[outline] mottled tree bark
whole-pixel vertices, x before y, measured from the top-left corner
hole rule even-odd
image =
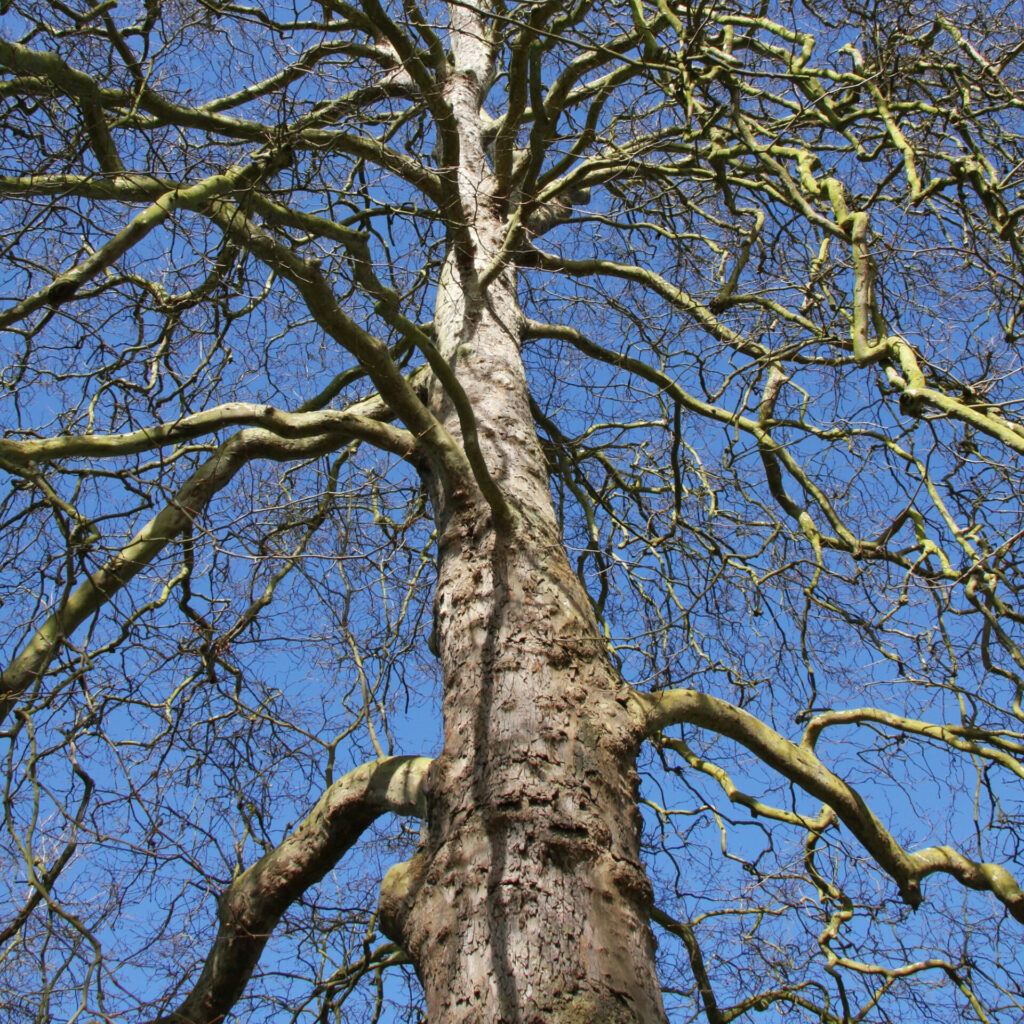
[[[494,514],[483,493],[453,494],[432,482],[439,532],[439,577],[435,601],[436,631],[444,681],[444,747],[427,780],[428,828],[415,858],[389,872],[381,891],[382,924],[412,957],[425,989],[429,1018],[439,1024],[546,1022],[656,1022],[665,1019],[654,967],[654,943],[649,927],[650,887],[640,860],[635,761],[642,730],[629,711],[626,688],[608,658],[588,597],[569,565],[550,496],[546,465],[533,426],[519,346],[521,321],[513,269],[505,269],[482,291],[476,282],[497,256],[507,228],[481,141],[479,115],[481,83],[490,71],[490,55],[475,13],[454,9],[453,47],[455,67],[445,93],[459,127],[458,196],[471,243],[454,233],[438,293],[435,321],[439,347],[474,410],[476,434],[489,472],[513,513],[509,522]],[[463,436],[466,423],[439,384],[430,397],[434,411],[454,436]]]

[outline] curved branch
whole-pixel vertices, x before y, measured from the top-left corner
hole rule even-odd
[[[746,338],[723,323],[710,309],[650,269],[605,259],[569,259],[533,247],[528,254],[540,268],[548,271],[582,277],[606,276],[634,282],[649,289],[674,307],[684,312],[700,327],[717,341],[737,351],[758,359],[764,358],[769,354],[763,345]]]
[[[948,873],[968,888],[991,892],[1017,921],[1024,924],[1024,893],[1007,870],[995,864],[973,862],[948,846],[934,847],[909,854],[879,821],[856,790],[829,770],[809,747],[793,743],[754,716],[724,700],[687,688],[648,694],[635,694],[640,706],[639,712],[648,738],[670,725],[691,724],[729,738],[753,752],[761,761],[810,794],[828,804],[879,865],[896,883],[903,901],[915,909],[922,903],[921,880],[935,872]]]
[[[158,424],[123,434],[103,435],[64,435],[41,439],[13,440],[0,438],[0,465],[20,466],[57,459],[119,457],[150,451],[164,446],[189,440],[230,427],[250,426],[259,427],[282,438],[303,438],[331,434],[368,441],[376,446],[408,458],[414,449],[414,440],[409,433],[381,422],[373,414],[391,415],[383,403],[367,402],[343,411],[286,412],[269,405],[240,402],[230,402],[183,418],[175,422]]]
[[[323,795],[308,816],[277,847],[233,880],[218,902],[219,929],[196,985],[175,1011],[155,1019],[151,1024],[213,1024],[222,1020],[241,995],[275,926],[291,904],[320,880],[337,864],[370,824],[385,813],[418,816],[425,814],[423,783],[432,759],[406,756],[389,758],[364,764],[335,782]]]
[[[127,544],[74,590],[33,634],[21,651],[0,675],[0,724],[4,721],[20,696],[43,675],[67,639],[87,618],[95,613],[123,588],[177,536],[188,527],[195,517],[246,463],[259,457],[279,461],[313,457],[336,449],[340,440],[350,440],[352,435],[333,432],[299,440],[282,439],[265,430],[250,428],[232,436],[191,475],[174,496]]]
[[[237,206],[224,200],[214,200],[209,203],[196,204],[197,211],[207,216],[223,230],[225,236],[246,249],[296,287],[314,320],[332,339],[356,357],[383,398],[402,422],[417,438],[425,453],[433,460],[441,478],[447,487],[470,479],[472,471],[462,450],[421,400],[413,385],[396,364],[387,346],[352,320],[340,307],[335,294],[316,260],[305,259],[252,222]]]
[[[79,106],[88,138],[101,170],[107,174],[117,174],[124,170],[116,149],[104,113],[104,94],[110,92],[101,89],[92,77],[69,66],[55,54],[34,51],[15,42],[0,39],[0,65],[18,74],[42,78],[48,87],[54,88],[75,99]]]
[[[269,136],[287,138],[294,147],[343,152],[360,159],[365,159],[394,173],[436,201],[441,201],[443,190],[440,177],[417,160],[392,149],[375,138],[348,132],[305,127],[316,117],[302,116],[296,124],[279,129],[248,119],[232,117],[216,111],[216,104],[196,108],[183,106],[163,96],[144,83],[136,96],[120,90],[102,87],[88,74],[70,66],[53,53],[33,50],[18,43],[0,39],[0,65],[17,74],[44,80],[46,85],[76,99],[80,105],[87,132],[101,169],[107,176],[117,176],[125,171],[111,139],[104,112],[110,110],[118,112],[121,127],[128,125],[149,127],[140,114],[150,115],[155,125],[168,124],[200,130],[219,137],[243,140],[263,146]],[[124,111],[133,112],[125,118]]]
[[[940,725],[899,715],[872,707],[863,707],[837,711],[828,711],[815,716],[807,725],[802,743],[805,748],[813,749],[822,730],[833,725],[870,723],[882,725],[906,734],[915,735],[944,743],[954,749],[987,758],[1001,765],[1019,777],[1024,779],[1024,765],[1019,758],[1024,754],[1024,744],[985,729],[944,724]]]
[[[145,210],[136,216],[100,249],[81,262],[60,274],[39,290],[0,313],[0,329],[6,328],[44,306],[58,306],[74,296],[81,286],[106,269],[166,220],[179,207],[207,200],[220,193],[237,187],[259,167],[255,164],[248,167],[234,167],[226,173],[211,176],[192,186],[170,190],[162,195]]]

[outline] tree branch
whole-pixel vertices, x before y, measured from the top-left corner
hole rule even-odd
[[[381,422],[373,413],[391,415],[384,403],[368,401],[346,410],[326,410],[306,412],[286,412],[269,405],[241,402],[230,402],[169,423],[162,423],[126,433],[109,435],[62,435],[49,438],[20,440],[0,439],[0,464],[15,467],[57,459],[122,457],[189,440],[231,427],[248,426],[259,427],[282,438],[304,438],[331,434],[348,439],[359,438],[403,457],[410,457],[414,448],[414,439],[408,432]],[[364,406],[370,411],[370,416],[361,411]]]
[[[690,689],[677,689],[648,694],[637,694],[647,736],[652,737],[670,725],[688,724],[711,730],[746,747],[762,761],[808,793],[828,804],[884,871],[897,883],[902,900],[915,909],[922,903],[921,880],[936,871],[950,874],[968,888],[991,892],[1018,922],[1024,924],[1024,893],[1008,871],[999,865],[973,862],[948,846],[928,848],[909,854],[886,829],[855,790],[826,767],[809,747],[793,743],[751,714],[719,698]]]
[[[385,813],[418,816],[425,814],[423,783],[432,759],[423,757],[394,757],[363,764],[334,783],[324,794],[307,817],[282,843],[237,877],[218,900],[219,929],[197,983],[177,1009],[154,1020],[150,1024],[213,1024],[222,1020],[241,995],[275,926],[289,906],[333,868],[372,822]]]
[[[234,167],[225,174],[214,175],[192,186],[168,191],[135,217],[101,248],[83,261],[57,276],[48,284],[0,314],[0,329],[4,329],[44,306],[56,307],[73,297],[81,286],[111,265],[158,226],[164,223],[177,207],[207,200],[216,194],[236,188],[245,181],[246,173],[259,165],[250,165],[246,168]]]
[[[351,439],[351,435],[332,433],[296,440],[282,439],[265,430],[251,428],[235,434],[192,474],[163,509],[152,518],[121,550],[87,578],[50,614],[0,676],[0,724],[4,721],[18,698],[44,674],[65,641],[90,615],[94,614],[125,586],[192,522],[195,517],[246,463],[259,457],[279,461],[313,457],[334,450],[342,439]]]
[[[688,922],[677,920],[655,906],[651,910],[651,919],[667,931],[681,940],[686,948],[691,967],[704,1009],[708,1024],[726,1024],[726,1020],[719,1009],[707,970],[702,952],[693,928]]]

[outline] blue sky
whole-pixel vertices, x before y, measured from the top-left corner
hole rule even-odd
[[[219,886],[285,834],[332,778],[377,753],[435,753],[440,743],[437,666],[425,646],[430,629],[431,528],[410,470],[367,452],[287,470],[261,464],[246,472],[198,519],[190,549],[171,548],[84,630],[62,665],[67,687],[35,710],[37,763],[26,726],[8,738],[11,755],[39,768],[16,776],[11,791],[24,827],[38,798],[32,853],[51,863],[72,833],[60,809],[81,796],[67,738],[92,715],[102,716],[102,735],[87,727],[72,751],[97,788],[58,892],[121,970],[96,987],[115,1009],[149,993],[205,952]],[[596,598],[603,590],[606,627],[626,680],[642,687],[693,685],[736,701],[797,739],[805,712],[870,704],[936,721],[959,721],[963,692],[981,694],[966,713],[995,721],[1011,687],[980,665],[980,631],[951,587],[913,582],[902,605],[898,570],[831,556],[817,581],[812,550],[791,527],[779,530],[756,444],[737,431],[677,412],[664,393],[550,339],[524,345],[526,367],[539,409],[586,459],[552,483],[571,551]],[[12,332],[3,340],[3,427],[29,435],[84,428],[123,429],[234,397],[292,408],[352,363],[254,259],[236,259],[217,303],[185,313],[171,331],[165,317],[117,308],[127,283],[55,317],[30,341]],[[643,812],[662,910],[702,916],[722,1004],[797,967],[823,921],[812,887],[796,879],[802,835],[784,826],[769,834],[700,774],[664,772],[653,752],[644,756],[642,796],[674,812],[663,829],[650,807]],[[958,517],[972,515],[997,544],[1020,524],[1019,491],[983,442],[904,415],[872,376],[809,361],[791,366],[777,436],[828,488],[840,510],[872,537],[912,500],[925,509],[924,532],[948,543],[948,530],[893,443],[923,460]],[[819,748],[909,848],[952,837],[970,852],[986,824],[985,857],[1012,859],[1020,815],[1015,792],[1000,775],[922,743],[905,762],[899,742],[862,726],[827,732]],[[914,344],[970,381],[1014,373],[1020,364],[1000,336],[984,266],[961,264],[957,247],[936,245],[919,210],[896,201],[878,204],[877,226],[887,308]],[[699,398],[754,415],[765,377],[754,363],[712,343],[667,303],[618,280],[568,279],[532,269],[520,278],[527,315],[575,325],[597,343],[641,356]],[[683,286],[714,284],[717,262],[736,258],[738,232],[717,220],[723,206],[698,179],[676,190],[630,181],[616,196],[595,187],[588,206],[540,244],[568,257],[630,258]],[[360,948],[381,873],[415,841],[386,821],[307,902],[265,954],[283,1003],[263,1002],[253,1018],[285,1022],[308,995],[314,972]],[[428,321],[443,236],[436,222],[415,228],[410,187],[337,159],[334,178],[308,156],[282,175],[299,189],[297,202],[370,230],[373,257],[421,320]],[[893,884],[866,865],[847,834],[826,836],[821,859],[880,920],[871,933],[896,960],[945,953],[996,916],[989,900],[934,878],[925,883],[930,905],[911,918],[895,902]],[[30,491],[16,491],[3,507],[5,653],[24,642],[20,625],[109,549],[101,547],[69,561],[64,539]],[[203,100],[262,73],[321,33],[315,26],[296,34],[235,36],[236,60],[222,61],[216,33],[184,32],[159,64],[161,88],[194,87]],[[57,475],[60,491],[115,541],[146,520],[185,473],[147,456],[129,462],[130,476],[86,477],[73,464]],[[102,241],[124,213],[103,217],[69,199],[47,229],[36,231],[33,207],[9,205],[6,226],[33,265],[11,266],[0,285],[5,300]],[[752,293],[796,306],[820,249],[818,236],[793,229],[785,205],[769,203],[765,243],[739,282]],[[135,249],[131,269],[179,291],[205,276],[219,248],[199,218],[181,218]],[[27,965],[56,979],[51,1019],[73,1020],[77,995],[61,987],[88,974],[90,943],[67,917],[49,942],[26,942]],[[810,815],[818,808],[732,744],[688,730],[695,751],[725,766],[740,789]],[[252,143],[229,144],[195,162],[187,133],[166,132],[150,152],[120,132],[128,158],[194,174],[250,154]],[[775,350],[802,340],[798,329],[748,304],[723,318]],[[384,332],[368,298],[349,292],[344,254],[322,241],[316,247],[354,318]],[[839,335],[851,276],[838,255],[816,317]],[[256,628],[234,635],[232,626],[284,566],[292,565]],[[720,912],[768,895],[787,910],[757,926]],[[327,77],[291,91],[296,108],[343,86]],[[312,954],[303,922],[333,920],[332,936]],[[980,963],[978,976],[1020,977],[1013,943],[1010,962]],[[900,1006],[901,1021],[929,1021],[927,979],[919,1001]],[[12,900],[23,899],[25,868],[10,840]],[[367,983],[351,1001],[351,1019],[366,1020],[375,994]],[[625,119],[642,94],[627,88],[604,116]],[[194,567],[189,592],[163,590],[189,557]],[[301,533],[326,501],[327,522],[304,548]],[[734,966],[741,952],[762,957],[763,979]],[[410,121],[394,144],[430,149]],[[396,971],[385,996],[402,1006],[407,980]],[[595,541],[581,511],[580,494],[599,510]],[[13,135],[0,153],[15,168],[24,157]],[[862,915],[847,930],[849,952],[864,938]],[[909,520],[895,536],[911,552],[918,540]],[[682,947],[660,935],[667,967]],[[963,908],[969,924],[959,932],[946,915]],[[150,945],[165,912],[170,923],[162,941]],[[810,974],[838,998],[819,964]],[[835,166],[853,177],[854,162],[840,155]],[[398,1008],[383,1008],[381,1021],[402,1020]],[[359,380],[338,401],[366,393]],[[637,223],[657,212],[660,231]],[[801,430],[805,416],[826,433]],[[676,507],[688,525],[672,531]],[[125,644],[103,651],[125,628]]]

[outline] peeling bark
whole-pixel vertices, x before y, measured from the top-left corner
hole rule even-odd
[[[457,188],[469,239],[455,231],[439,284],[434,323],[440,352],[457,381],[457,390],[436,379],[429,395],[431,409],[450,434],[483,457],[483,471],[474,465],[475,489],[454,495],[430,478],[439,533],[439,575],[435,601],[436,632],[443,674],[444,748],[427,777],[427,836],[412,860],[391,870],[382,887],[380,906],[383,930],[409,953],[423,982],[429,1020],[449,1024],[572,1022],[646,1024],[665,1020],[654,964],[654,943],[648,921],[652,893],[640,859],[635,756],[644,731],[629,710],[629,691],[610,662],[590,602],[568,563],[550,496],[546,465],[535,434],[519,347],[522,322],[513,268],[499,266],[507,225],[481,142],[479,110],[481,85],[489,72],[490,54],[475,11],[452,8],[454,66],[445,93],[459,128]]]
[[[534,529],[507,536],[463,522],[448,526],[437,603],[444,678],[445,747],[428,776],[428,834],[412,861],[388,875],[381,893],[382,928],[411,954],[423,981],[430,1020],[447,1022],[656,1021],[665,1019],[653,965],[654,946],[648,923],[651,894],[640,860],[634,760],[639,736],[625,705],[624,687],[607,660],[590,610],[562,552],[549,533]]]

